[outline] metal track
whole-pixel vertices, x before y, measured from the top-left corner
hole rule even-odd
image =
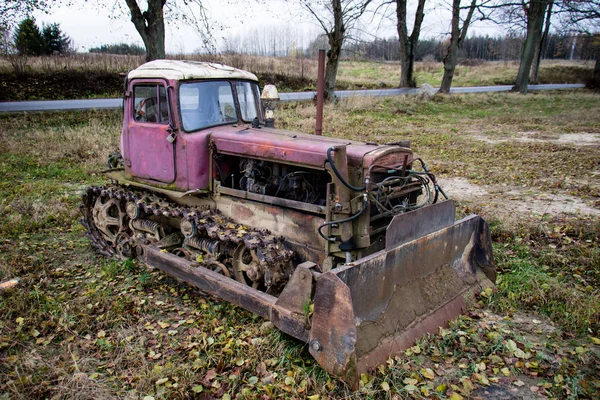
[[[133,203],[137,209],[135,215],[145,218],[138,220],[148,223],[149,219],[157,216],[180,220],[184,219],[194,224],[194,230],[199,237],[209,239],[220,242],[222,248],[235,248],[243,243],[247,249],[256,253],[260,263],[268,271],[276,269],[285,264],[290,264],[294,253],[285,246],[285,238],[272,235],[269,230],[257,230],[237,223],[230,218],[224,216],[219,210],[207,209],[180,205],[169,201],[149,191],[128,188],[118,185],[89,187],[83,196],[80,211],[82,215],[80,222],[86,229],[85,235],[89,238],[91,246],[100,254],[107,257],[128,258],[121,251],[117,251],[119,243],[112,243],[97,225],[98,221],[94,221],[94,209],[97,199],[101,198],[101,203],[111,199],[119,200],[121,209],[130,214]],[[126,217],[122,231],[117,234],[117,238],[130,237],[131,243],[127,244],[134,249],[136,239],[129,225],[130,217]],[[207,263],[201,262],[198,265],[210,268],[214,260],[207,260]],[[286,281],[293,271],[286,271]],[[266,281],[265,285],[269,290],[270,282]],[[167,227],[172,231],[173,227]]]

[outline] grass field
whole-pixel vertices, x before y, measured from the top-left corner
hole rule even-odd
[[[0,295],[0,399],[86,398],[305,398],[495,398],[521,397],[596,398],[600,395],[600,153],[600,97],[592,92],[533,93],[527,96],[505,93],[436,97],[432,102],[413,97],[378,99],[356,98],[325,107],[324,134],[381,143],[410,138],[414,150],[430,164],[447,192],[456,199],[460,215],[477,212],[491,223],[498,274],[497,289],[483,293],[472,310],[435,335],[425,337],[401,357],[389,359],[386,365],[361,378],[361,388],[355,393],[317,366],[304,346],[250,313],[201,294],[135,262],[116,262],[95,256],[83,236],[83,228],[77,223],[79,198],[86,185],[102,183],[101,171],[107,154],[118,147],[121,117],[118,112],[92,112],[0,115],[0,212],[0,282],[18,276],[23,284]],[[278,127],[311,132],[314,128],[314,106],[310,104],[286,104],[278,115]]]
[[[0,101],[25,100],[121,97],[124,73],[142,64],[145,59],[141,56],[131,56],[84,54],[53,57],[30,57],[24,65],[18,64],[23,73],[16,75],[8,59],[0,59]],[[219,62],[253,72],[257,75],[262,85],[275,83],[281,92],[316,90],[317,63],[315,59],[295,58],[263,58],[255,56],[234,55],[195,56],[185,55],[172,57],[176,59],[188,59]],[[399,62],[351,61],[342,60],[340,64],[337,81],[337,90],[356,89],[393,88],[399,86],[400,76]],[[485,62],[477,60],[473,63],[459,64],[456,69],[453,82],[453,86],[470,86],[514,84],[518,68],[518,61]],[[544,60],[540,70],[540,83],[584,83],[592,77],[593,62],[554,61]],[[415,73],[418,85],[426,83],[439,87],[443,75],[443,63],[430,61],[415,63]]]

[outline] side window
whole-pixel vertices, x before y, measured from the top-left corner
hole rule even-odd
[[[134,94],[134,119],[139,122],[144,122],[166,124],[169,122],[169,111],[165,87],[161,85],[153,84],[148,84],[146,85],[136,85],[133,90]]]

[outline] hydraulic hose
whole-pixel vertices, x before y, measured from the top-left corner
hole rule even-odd
[[[437,203],[438,198],[440,193],[441,193],[447,201],[448,197],[441,187],[439,185],[434,175],[431,173],[426,164],[421,158],[414,159],[420,162],[426,175],[429,177],[432,182],[434,186],[435,195],[434,196],[433,204]]]
[[[344,219],[326,222],[319,226],[318,231],[319,235],[327,241],[333,242],[337,239],[330,237],[326,237],[322,232],[322,228],[331,225],[336,224],[340,224],[350,222],[359,217],[364,211],[367,207],[368,200],[366,192],[363,195],[363,204],[361,209],[355,214],[349,217]]]
[[[330,165],[333,171],[336,176],[345,186],[351,190],[359,192],[365,190],[366,188],[366,184],[361,187],[356,187],[349,184],[342,176],[335,165],[333,160],[331,154],[335,149],[334,147],[330,147],[327,151],[327,161]]]

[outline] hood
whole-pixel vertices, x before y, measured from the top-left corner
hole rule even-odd
[[[412,159],[412,152],[409,148],[392,145],[382,145],[321,136],[270,128],[258,128],[225,126],[213,128],[210,138],[213,147],[219,153],[286,163],[319,169],[323,169],[327,158],[327,150],[333,146],[345,145],[349,164],[355,166],[367,167],[376,161],[383,165],[399,165],[404,161],[405,155],[409,155],[409,163]]]

